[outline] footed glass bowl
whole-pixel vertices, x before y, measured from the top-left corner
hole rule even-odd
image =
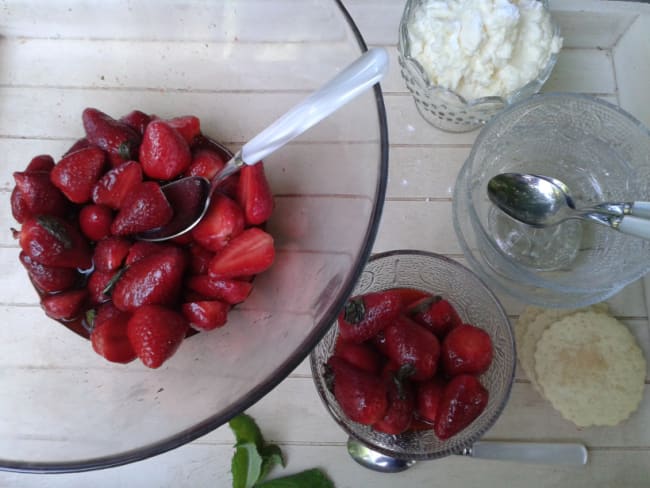
[[[3,7],[0,137],[4,163],[1,170],[3,230],[0,243],[2,274],[0,281],[3,322],[0,333],[0,469],[37,472],[60,472],[98,469],[135,461],[167,451],[206,434],[252,405],[285,378],[308,354],[327,331],[363,270],[376,234],[384,198],[387,176],[387,134],[385,112],[380,89],[370,90],[266,160],[265,168],[275,199],[275,210],[266,230],[274,236],[277,252],[273,268],[256,278],[252,295],[230,313],[226,327],[187,338],[175,355],[158,370],[146,369],[138,360],[127,365],[111,364],[95,353],[87,340],[45,316],[18,257],[19,249],[9,229],[14,226],[9,203],[13,172],[22,170],[34,155],[48,153],[57,160],[82,133],[81,112],[93,106],[117,118],[135,108],[164,118],[191,114],[200,117],[203,133],[235,150],[362,54],[365,44],[342,2],[330,0],[261,2],[252,0],[210,1],[143,0],[138,2],[26,1],[9,3]]]

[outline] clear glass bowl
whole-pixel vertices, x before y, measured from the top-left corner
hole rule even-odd
[[[174,357],[158,370],[149,370],[137,362],[115,366],[93,352],[89,342],[45,316],[18,258],[18,247],[8,227],[16,225],[11,218],[9,200],[13,171],[22,170],[34,155],[48,152],[57,160],[82,132],[81,111],[90,105],[118,117],[136,108],[163,117],[187,114],[200,116],[203,132],[234,150],[359,56],[366,44],[341,2],[329,0],[260,2],[252,0],[197,2],[142,0],[125,7],[123,2],[94,2],[92,8],[82,1],[12,2],[4,7],[0,48],[3,53],[0,128],[4,163],[0,179],[3,191],[2,276],[0,280],[4,318],[0,333],[0,469],[46,472],[90,470],[136,461],[185,444],[215,429],[268,393],[304,359],[329,328],[360,275],[377,232],[387,181],[387,134],[385,110],[379,88],[369,91],[264,161],[277,206],[267,228],[276,239],[277,259],[270,271],[258,277],[251,297],[232,312],[225,328],[187,338]]]
[[[638,121],[617,107],[596,98],[582,95],[557,93],[536,95],[509,108],[492,119],[479,134],[468,159],[459,173],[454,191],[453,216],[456,232],[466,257],[476,272],[490,284],[526,303],[552,307],[579,307],[605,300],[650,270],[650,242],[623,234],[594,223],[571,221],[545,229],[536,229],[508,218],[489,201],[486,190],[489,179],[502,172],[522,172],[548,175],[564,181],[571,190],[577,207],[588,206],[602,202],[646,200],[650,197],[650,132]]]
[[[450,132],[467,132],[481,127],[497,113],[513,103],[526,98],[538,92],[549,77],[557,61],[557,54],[552,54],[547,63],[536,78],[506,96],[491,96],[468,100],[452,90],[433,84],[420,63],[411,56],[408,27],[419,7],[425,0],[408,0],[400,22],[398,39],[399,61],[402,76],[414,99],[418,111],[427,122],[440,129]],[[554,35],[560,35],[559,25],[551,19]],[[547,11],[549,9],[548,0],[540,0]]]
[[[487,331],[490,335],[494,348],[494,357],[490,369],[480,376],[481,383],[489,390],[489,400],[485,409],[472,424],[454,436],[444,441],[439,440],[432,431],[407,432],[399,435],[389,435],[374,430],[370,427],[349,420],[341,410],[332,392],[328,389],[324,375],[324,365],[333,352],[338,330],[336,322],[311,353],[310,362],[313,378],[318,392],[327,409],[334,419],[348,434],[373,450],[397,459],[414,460],[434,459],[461,452],[479,439],[490,429],[502,412],[509,398],[515,372],[516,354],[512,328],[507,316],[498,300],[485,284],[472,272],[458,263],[441,255],[420,251],[398,250],[375,255],[370,259],[354,290],[353,295],[393,288],[413,288],[442,296],[454,306],[465,323],[470,323]]]

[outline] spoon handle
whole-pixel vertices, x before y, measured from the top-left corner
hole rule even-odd
[[[480,441],[473,444],[471,448],[465,450],[462,454],[477,458],[507,460],[533,463],[548,464],[577,465],[586,465],[588,458],[588,453],[585,445],[574,443],[514,442],[503,441]]]
[[[641,201],[637,201],[632,203],[630,210],[630,215],[643,218],[650,219],[650,202]]]
[[[241,150],[241,158],[244,163],[250,165],[256,163],[331,114],[380,80],[388,70],[388,55],[386,50],[382,48],[374,48],[369,50],[323,86],[291,109],[243,146]]]
[[[650,240],[650,220],[632,215],[627,215],[622,218],[615,227],[618,230],[623,233],[643,238],[644,239]]]

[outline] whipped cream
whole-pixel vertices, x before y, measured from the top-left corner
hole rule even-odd
[[[555,34],[549,13],[538,0],[426,0],[414,10],[408,28],[411,56],[420,63],[434,84],[450,89],[467,99],[473,99],[488,96],[504,96],[532,81],[547,64],[551,55],[560,51],[563,39]]]

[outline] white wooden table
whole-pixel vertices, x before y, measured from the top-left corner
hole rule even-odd
[[[443,486],[447,487],[490,486],[650,487],[650,385],[646,378],[646,391],[639,411],[623,424],[612,428],[577,429],[558,415],[534,390],[522,372],[518,372],[511,399],[501,418],[485,437],[491,439],[577,441],[588,445],[590,460],[586,467],[563,467],[452,457],[430,462],[422,462],[403,474],[384,475],[365,470],[347,457],[344,434],[323,407],[314,388],[307,362],[303,362],[286,380],[248,411],[259,423],[268,440],[279,443],[287,457],[288,467],[277,475],[317,466],[325,470],[338,487]],[[451,197],[456,174],[468,154],[477,132],[453,136],[435,129],[422,121],[401,79],[397,63],[396,34],[404,0],[346,0],[346,4],[369,45],[387,46],[391,54],[391,71],[382,86],[388,114],[390,141],[390,170],[387,197],[375,251],[412,247],[442,253],[464,262],[452,228]],[[650,6],[637,3],[584,0],[557,0],[550,2],[566,41],[556,68],[544,90],[576,91],[597,95],[623,107],[650,125]],[[126,466],[101,471],[62,475],[31,475],[0,472],[0,486],[51,487],[111,487],[118,486],[167,487],[229,487],[233,437],[225,426],[190,444],[154,458]],[[650,359],[650,329],[648,325],[650,286],[639,280],[609,301],[612,311],[629,326]],[[523,305],[501,296],[511,317],[515,320]]]

